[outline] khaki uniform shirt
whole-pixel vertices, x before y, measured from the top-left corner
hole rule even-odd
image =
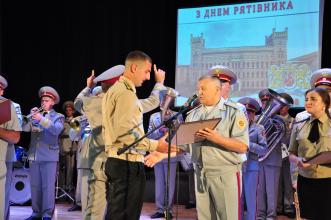
[[[290,152],[298,156],[306,159],[312,157],[321,152],[327,151],[331,151],[331,121],[325,113],[320,119],[319,128],[320,138],[318,143],[311,143],[308,139],[309,134],[312,124],[313,118],[311,117],[307,120],[300,123],[294,125],[293,128],[290,141]],[[322,165],[312,165],[311,167],[303,169],[299,169],[299,174],[307,178],[331,178],[331,167]]]
[[[13,144],[8,144],[8,146],[6,158],[6,162],[13,162],[17,161],[15,149],[15,145]],[[15,109],[20,125],[21,127],[22,125],[22,115],[20,105],[12,101],[12,103]]]
[[[104,142],[101,131],[102,131],[102,121],[101,106],[102,100],[104,93],[100,93],[99,95],[95,96],[90,94],[90,89],[85,87],[79,94],[76,98],[74,104],[76,110],[85,115],[89,123],[91,130],[91,135],[88,148],[88,167],[97,170],[103,169],[103,165],[106,159],[105,148]]]
[[[186,121],[196,121],[217,118],[221,118],[221,120],[216,127],[215,130],[221,135],[228,138],[234,138],[242,142],[248,146],[249,144],[248,122],[244,112],[235,104],[237,103],[227,102],[222,98],[219,102],[209,113],[205,113],[205,107],[201,106],[193,111],[187,116]],[[204,168],[206,170],[214,170],[220,172],[227,172],[229,167],[241,165],[242,162],[246,160],[246,155],[231,151],[210,141],[205,141],[203,142],[179,147],[192,154],[192,161],[197,165]]]
[[[136,90],[133,82],[124,76],[121,76],[119,80],[109,89],[103,98],[102,103],[102,113],[103,127],[102,131],[105,143],[107,156],[124,160],[143,162],[144,160],[144,155],[145,151],[153,151],[157,149],[158,141],[146,138],[141,141],[133,148],[120,155],[117,155],[117,150],[125,146],[133,143],[144,135],[143,120],[143,113],[147,112],[159,106],[159,90],[165,87],[157,84],[156,84],[151,95],[148,99],[143,100],[139,100],[136,95]]]

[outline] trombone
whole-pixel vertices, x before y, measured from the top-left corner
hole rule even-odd
[[[23,121],[26,123],[27,123],[32,119],[33,115],[37,114],[35,113],[40,113],[44,111],[43,107],[41,106],[40,108],[33,112],[25,116],[26,115],[21,116],[23,117]]]

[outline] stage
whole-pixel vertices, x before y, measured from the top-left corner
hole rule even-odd
[[[52,220],[80,220],[82,219],[80,211],[69,212],[67,211],[71,206],[71,204],[65,203],[57,203],[56,206],[54,215]],[[21,220],[25,219],[29,217],[32,211],[30,206],[11,206],[11,211],[10,220]],[[182,205],[178,205],[178,217],[177,219],[182,220],[193,220],[197,219],[196,209],[187,209]],[[144,203],[144,204],[140,220],[149,219],[151,215],[155,212],[155,203]],[[290,219],[284,216],[279,216],[277,220],[288,220]],[[174,208],[174,219],[176,219],[177,205]]]
[[[57,203],[56,206],[53,218],[51,219],[56,220],[80,220],[82,219],[80,211],[69,212],[67,211],[71,206],[71,204],[65,203]],[[10,220],[22,220],[28,218],[31,214],[32,211],[31,206],[11,206],[10,213]],[[185,209],[184,205],[179,205],[178,208],[178,219],[185,220],[192,220],[197,219],[196,210],[194,209]],[[144,204],[140,220],[149,219],[150,219],[150,217],[148,217],[155,213],[155,204],[153,203],[144,203]],[[176,220],[175,215],[177,207],[176,205],[174,208],[174,218],[172,218]]]

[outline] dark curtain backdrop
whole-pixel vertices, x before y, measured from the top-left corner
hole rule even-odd
[[[32,107],[40,105],[38,95],[39,88],[46,85],[50,85],[57,89],[61,97],[61,103],[54,108],[62,113],[62,103],[66,100],[73,100],[76,96],[86,85],[86,79],[93,68],[97,75],[114,65],[123,63],[126,55],[132,50],[139,49],[150,55],[159,68],[163,69],[167,72],[166,85],[173,87],[175,79],[176,49],[176,19],[178,7],[202,6],[243,2],[231,0],[213,1],[191,0],[119,1],[110,0],[106,1],[72,1],[68,0],[46,1],[33,1],[1,0],[1,66],[1,73],[8,79],[9,85],[5,92],[5,97],[9,98],[21,105],[23,114],[27,114]],[[326,40],[330,34],[330,19],[329,10],[330,3],[326,0],[325,5],[324,19],[322,67],[331,67],[330,54],[330,40]],[[145,83],[143,87],[138,89],[138,97],[147,97],[152,88],[154,79]],[[147,124],[149,113],[144,117]]]

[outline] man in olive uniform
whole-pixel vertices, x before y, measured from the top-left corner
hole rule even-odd
[[[209,74],[199,78],[198,85],[199,100],[202,105],[190,112],[186,119],[187,122],[197,121],[216,118],[222,118],[214,130],[207,128],[198,131],[197,135],[207,140],[190,145],[180,146],[180,148],[191,153],[195,171],[197,211],[199,220],[210,220],[219,219],[230,220],[241,219],[242,214],[241,205],[242,184],[241,173],[243,158],[243,154],[247,151],[249,142],[248,127],[247,119],[242,110],[240,110],[237,104],[225,101],[222,97],[221,89],[222,85],[218,77]]]
[[[293,204],[294,199],[293,198],[293,191],[291,177],[290,163],[288,155],[288,150],[290,138],[291,133],[292,125],[294,118],[290,116],[288,112],[290,107],[286,105],[287,106],[282,107],[279,112],[279,116],[284,120],[286,128],[285,136],[281,139],[282,154],[282,158],[283,158],[281,167],[279,183],[278,198],[277,213],[282,213],[291,218],[295,218],[295,212]],[[279,93],[285,99],[292,105],[294,103],[293,99],[289,94],[285,93]]]
[[[32,206],[33,214],[27,219],[37,219],[50,220],[53,214],[55,206],[55,187],[57,163],[59,158],[59,149],[58,138],[63,129],[64,117],[63,115],[58,113],[53,110],[53,106],[59,103],[60,98],[56,90],[49,86],[45,86],[39,89],[39,96],[41,100],[41,105],[43,108],[43,113],[39,112],[37,106],[31,110],[32,118],[28,123],[23,123],[23,130],[31,132],[31,137],[28,155],[30,171],[31,193]]]
[[[6,193],[7,190],[6,185],[6,175],[7,171],[6,162],[7,149],[9,144],[11,145],[15,144],[19,141],[20,137],[21,126],[14,106],[11,102],[9,111],[11,116],[10,120],[0,124],[0,219],[6,219],[9,211],[4,209],[9,209],[9,202],[7,207],[6,196],[8,196],[8,192]],[[8,85],[7,81],[4,77],[0,76],[0,104],[7,100],[7,99],[3,97],[4,90]]]
[[[86,160],[88,169],[87,170],[87,190],[82,188],[81,192],[82,204],[83,219],[104,219],[106,208],[106,200],[107,178],[104,172],[104,165],[106,158],[104,143],[101,131],[102,131],[102,123],[101,104],[103,95],[113,83],[117,81],[124,70],[124,65],[118,65],[109,69],[95,78],[93,74],[87,78],[87,85],[79,94],[76,98],[74,104],[76,110],[85,115],[89,123],[91,130],[90,138],[87,149],[88,151]],[[104,91],[97,95],[92,95],[92,90],[96,83],[100,82]],[[84,176],[82,180],[83,181],[86,185]],[[86,196],[86,202],[84,202]]]
[[[253,98],[246,97],[237,101],[242,104],[246,107],[246,111],[248,116],[249,124],[249,149],[247,162],[244,163],[243,170],[243,180],[244,196],[247,209],[246,215],[245,219],[250,220],[256,220],[256,206],[258,179],[259,170],[260,164],[257,157],[265,155],[267,148],[267,144],[266,140],[264,127],[255,123],[255,114],[260,110],[260,106],[258,102]]]
[[[118,81],[110,88],[103,98],[102,104],[103,134],[107,156],[105,171],[109,182],[109,192],[107,196],[107,210],[106,219],[126,220],[131,219],[139,219],[143,203],[143,197],[145,185],[144,158],[145,152],[158,150],[166,152],[168,148],[168,144],[165,140],[165,136],[158,141],[146,138],[139,142],[135,147],[128,150],[122,154],[118,154],[118,150],[133,143],[144,135],[143,121],[143,113],[151,110],[159,106],[159,94],[157,93],[156,100],[151,100],[145,103],[141,102],[136,95],[136,87],[142,86],[143,82],[150,79],[150,74],[152,66],[152,60],[148,55],[141,51],[132,51],[127,56],[125,62],[125,71]],[[159,72],[154,64],[154,73]],[[164,80],[165,71],[161,71]]]

